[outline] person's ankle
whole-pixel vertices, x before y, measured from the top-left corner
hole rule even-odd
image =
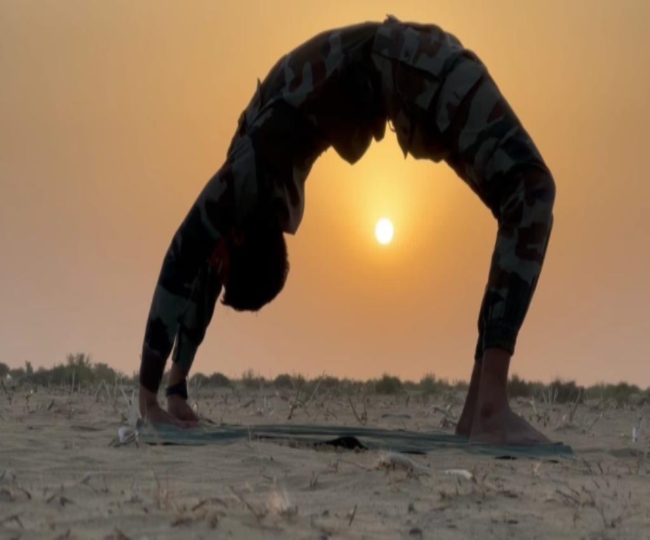
[[[174,386],[187,381],[187,376],[179,370],[173,368],[170,371],[168,382],[168,387]]]
[[[184,396],[178,395],[171,395],[166,398],[167,403],[168,407],[170,405],[174,405],[182,403],[187,403],[188,400],[183,397]]]

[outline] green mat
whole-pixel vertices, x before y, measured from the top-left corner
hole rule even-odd
[[[414,432],[363,427],[300,425],[211,425],[185,430],[166,425],[153,426],[147,425],[139,432],[139,440],[145,444],[190,445],[222,444],[251,439],[290,442],[313,446],[325,445],[350,449],[379,450],[410,454],[424,454],[449,449],[462,450],[471,453],[505,459],[528,458],[554,458],[570,456],[574,453],[570,447],[561,443],[532,446],[497,446],[468,444],[468,438],[439,431],[423,432]]]

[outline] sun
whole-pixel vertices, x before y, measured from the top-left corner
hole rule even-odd
[[[394,228],[392,222],[386,218],[381,218],[377,223],[375,229],[375,235],[378,242],[383,245],[387,245],[392,241],[394,232]]]

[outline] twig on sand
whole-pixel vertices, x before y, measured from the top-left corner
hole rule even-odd
[[[352,511],[351,512],[350,518],[348,523],[348,527],[351,526],[352,523],[355,517],[357,508],[357,504],[356,503]]]
[[[309,399],[303,404],[304,408],[307,408],[312,402],[316,396],[319,389],[320,385],[324,378],[325,374],[325,372],[323,372],[319,378],[315,387]]]
[[[8,516],[4,518],[0,519],[0,525],[13,521],[14,521],[19,525],[22,530],[24,527],[19,517],[22,513],[17,513]]]
[[[132,405],[131,401],[127,396],[122,385],[119,386],[122,395],[126,403],[127,407],[129,407],[129,409]]]
[[[530,402],[532,406],[536,417],[539,419],[540,416],[536,407],[535,401],[534,397],[531,396],[531,400]]]
[[[102,380],[95,393],[94,400],[96,403],[99,401],[99,396],[102,389],[105,389],[106,382],[103,380]]]
[[[568,415],[567,414],[563,415],[556,429],[559,429],[569,427],[575,427],[574,422],[574,417],[581,399],[582,395],[582,389],[580,389],[576,398],[572,405]]]
[[[12,397],[9,393],[1,377],[0,379],[0,383],[3,389],[4,393],[5,393],[10,404],[12,403]]]
[[[246,408],[253,404],[256,401],[253,399],[251,399],[243,405],[241,405],[241,408]]]
[[[577,396],[569,415],[569,424],[572,424],[575,413],[580,402],[582,395],[582,389],[580,389]]]
[[[566,493],[558,489],[556,489],[556,493],[561,496],[564,500],[566,502],[568,502],[576,506],[582,506],[581,501],[578,500],[569,494]]]
[[[601,414],[594,419],[590,424],[586,426],[583,430],[584,433],[589,433],[595,424],[602,418],[603,414],[602,412]]]
[[[296,390],[296,394],[295,397],[293,401],[290,405],[290,410],[288,415],[287,420],[291,420],[294,411],[298,406],[299,402],[298,399],[299,397],[302,384],[298,383]]]
[[[367,422],[367,413],[365,409],[365,399],[362,399],[364,406],[364,410],[360,417],[359,415],[358,415],[351,398],[352,397],[348,396],[348,400],[351,407],[354,415],[357,420],[361,425],[365,426]]]
[[[440,423],[440,427],[454,427],[458,424],[455,416],[451,410],[452,406],[450,402],[445,408],[435,405],[432,406],[428,409],[426,415],[431,414],[431,412],[437,412],[443,414],[443,418]]]
[[[455,476],[465,478],[463,479],[471,481],[477,484],[477,481],[473,474],[469,471],[465,469],[448,469],[443,471],[443,474]]]
[[[338,469],[338,462],[341,462],[352,465],[359,468],[369,472],[373,470],[373,469],[357,463],[344,459],[337,460],[336,467],[337,471]]]
[[[225,508],[228,508],[227,504],[220,498],[218,497],[213,497],[205,499],[202,500],[193,507],[191,509],[192,512],[196,511],[202,507],[207,504],[216,503],[221,505]]]
[[[632,442],[635,443],[639,441],[640,440],[644,424],[644,417],[640,415],[639,416],[636,426],[633,427],[632,436]]]
[[[381,455],[375,468],[389,470],[402,470],[406,472],[409,477],[419,478],[421,476],[430,476],[430,471],[425,467],[418,464],[406,457],[396,453],[390,452]]]
[[[75,382],[76,374],[76,370],[73,369],[72,376],[71,386],[70,391],[70,396],[72,396],[74,392]]]
[[[229,486],[230,491],[235,497],[239,501],[253,514],[258,521],[261,521],[266,515],[266,511],[259,509],[257,509],[253,506],[240,494],[231,486]]]

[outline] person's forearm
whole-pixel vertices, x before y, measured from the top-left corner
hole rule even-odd
[[[169,375],[169,380],[168,384],[170,387],[182,382],[187,378],[188,374],[182,369],[180,365],[176,363],[172,363]]]
[[[165,256],[153,297],[146,327],[140,371],[140,384],[150,392],[157,393],[161,382],[167,360],[171,354],[173,345],[179,330],[180,322],[191,296],[195,281],[200,271],[201,265],[205,264],[215,247],[219,238],[217,227],[211,220],[222,215],[217,202],[223,194],[220,185],[222,181],[218,172],[210,181],[193,206],[176,233]]]
[[[154,351],[148,346],[146,338],[143,348],[139,373],[139,378],[140,386],[156,396],[163,377],[167,356],[161,356],[159,352]]]

